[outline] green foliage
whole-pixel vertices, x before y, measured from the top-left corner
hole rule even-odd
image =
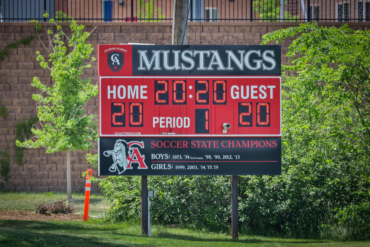
[[[14,147],[15,151],[15,157],[17,162],[19,166],[23,165],[23,153],[24,147],[20,147],[16,145],[17,141],[22,142],[29,139],[32,133],[32,129],[34,125],[38,120],[38,118],[36,117],[32,117],[28,118],[24,118],[17,123],[16,126],[16,131],[15,140],[16,140]]]
[[[1,169],[0,174],[2,178],[3,178],[5,182],[8,182],[8,177],[10,170],[10,165],[11,161],[9,148],[7,147],[5,150],[1,151],[0,152],[0,157],[1,155],[0,161]],[[5,186],[4,185],[2,181],[1,183],[1,187]]]
[[[27,45],[31,44],[30,43],[34,38],[34,36],[29,36],[25,38],[20,40],[16,40],[15,42],[9,44],[3,48],[0,52],[0,60],[2,60],[3,61],[5,56],[9,56],[9,50],[12,48],[16,49],[17,48],[19,44]]]
[[[8,116],[8,111],[7,106],[6,108],[0,100],[0,117],[4,118]]]
[[[60,22],[70,22],[72,21],[72,17],[67,15],[67,14],[62,11],[58,10],[60,11],[56,11],[56,14],[55,21]]]
[[[264,36],[264,44],[275,40],[279,42],[288,38],[295,38],[289,49],[288,56],[294,60],[292,65],[284,66],[283,101],[282,176],[239,176],[239,211],[240,229],[249,233],[290,237],[311,238],[327,237],[345,240],[354,239],[369,239],[370,225],[370,169],[369,165],[370,159],[369,149],[370,141],[370,96],[370,31],[354,31],[345,26],[338,28],[323,28],[314,23],[272,32]],[[191,224],[198,228],[214,231],[228,231],[230,227],[230,177],[204,176],[150,176],[149,181],[149,188],[155,190],[156,194],[152,204],[152,215],[155,222],[163,224]],[[102,190],[114,204],[108,215],[108,219],[115,221],[140,218],[140,177],[115,177],[100,180]]]
[[[49,50],[50,52],[48,59],[38,53],[37,61],[39,61],[42,68],[51,71],[52,85],[42,84],[39,78],[34,77],[32,86],[40,90],[41,94],[33,94],[33,98],[38,104],[37,110],[41,128],[39,129],[32,129],[32,133],[37,140],[27,140],[23,142],[17,141],[17,146],[21,146],[29,148],[34,148],[45,147],[47,153],[70,150],[74,151],[78,149],[85,150],[92,148],[91,140],[97,140],[96,130],[97,130],[95,115],[86,115],[84,107],[90,98],[96,96],[98,92],[98,88],[90,83],[90,79],[84,80],[80,78],[85,68],[91,68],[91,64],[84,62],[89,59],[93,49],[91,44],[86,44],[86,39],[91,35],[87,32],[83,32],[84,26],[72,21],[70,27],[73,33],[71,37],[66,37],[61,27],[56,24],[56,33],[49,29],[48,33],[51,37]],[[68,42],[68,46],[63,41],[65,36]],[[72,50],[67,53],[67,46]],[[50,19],[50,23],[54,23],[54,19]],[[95,57],[90,60],[95,62]]]
[[[166,18],[167,17],[163,14],[162,13],[162,8],[155,8],[154,4],[154,0],[150,0],[149,2],[146,2],[146,0],[139,0],[138,2],[138,6],[137,17],[140,19],[144,19],[146,23],[147,22],[160,22],[161,20]]]
[[[257,14],[259,19],[263,21],[273,22],[280,21],[280,0],[260,0],[258,1],[253,1],[253,9]],[[284,13],[284,21],[287,22],[293,22],[299,19],[299,15],[294,16],[289,13],[289,11],[285,10]],[[288,2],[286,0],[285,2],[285,6],[288,6]]]

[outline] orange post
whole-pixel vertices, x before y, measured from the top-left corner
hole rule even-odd
[[[90,196],[91,184],[92,170],[90,169],[87,170],[86,179],[85,195],[84,212],[83,221],[87,221],[88,220],[89,202]]]

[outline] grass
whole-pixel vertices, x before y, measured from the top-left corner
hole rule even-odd
[[[337,242],[322,240],[309,240],[289,239],[273,238],[254,236],[240,236],[238,240],[232,240],[229,234],[212,233],[176,228],[169,228],[154,226],[152,230],[153,237],[147,237],[140,234],[140,225],[127,223],[118,224],[106,223],[99,219],[95,219],[88,222],[63,222],[45,221],[41,222],[33,221],[0,221],[0,246],[90,246],[88,247],[101,246],[113,247],[118,246],[131,246],[135,247],[144,246],[174,246],[179,247],[200,246],[204,247],[209,246],[215,247],[234,246],[274,246],[278,247],[287,246],[301,246],[310,247],[323,246],[342,247],[346,246],[357,247],[362,247],[369,246],[369,242]]]
[[[152,231],[153,237],[149,237],[141,235],[141,228],[139,223],[124,223],[116,224],[104,222],[102,219],[96,219],[92,218],[87,222],[71,221],[67,222],[57,221],[13,221],[15,220],[0,221],[0,246],[84,246],[92,247],[97,246],[105,246],[109,247],[128,246],[136,247],[147,246],[177,246],[181,247],[200,246],[222,247],[226,246],[271,246],[281,247],[286,246],[291,247],[299,246],[312,247],[316,246],[323,247],[329,246],[336,247],[361,247],[370,246],[370,242],[340,242],[325,240],[314,240],[292,239],[276,238],[257,236],[252,236],[241,234],[238,240],[232,240],[229,233],[212,233],[179,228],[171,228],[160,226],[153,226]],[[67,198],[65,193],[46,193],[20,192],[0,193],[0,209],[12,210],[35,211],[35,205],[39,203],[58,200]],[[109,209],[105,199],[102,195],[92,195],[90,202],[90,211],[92,215],[101,215]],[[76,203],[77,213],[82,214],[83,210],[84,195],[80,194],[74,194],[73,197]]]
[[[45,193],[27,192],[0,192],[0,209],[8,210],[23,211],[27,211],[34,212],[37,205],[44,202],[55,201],[62,199],[66,200],[67,196],[66,193],[55,193],[49,192]],[[108,211],[109,207],[106,199],[103,195],[97,194],[93,194],[90,196],[89,215],[92,216],[101,216]],[[72,196],[74,204],[75,213],[82,215],[84,206],[85,194],[73,194]]]

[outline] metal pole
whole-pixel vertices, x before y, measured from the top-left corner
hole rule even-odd
[[[176,0],[174,0],[173,16],[172,31],[172,43],[170,44],[174,45],[174,39],[175,27],[175,23],[176,7]]]
[[[307,19],[309,23],[311,21],[311,17],[310,4],[310,0],[307,0],[307,14],[308,18]]]
[[[134,1],[132,0],[131,1],[131,22],[133,22],[133,17],[134,13],[133,8]]]
[[[147,180],[147,176],[141,176],[141,222],[142,234],[144,235],[148,235],[148,193]]]
[[[151,238],[152,235],[151,233],[150,218],[150,199],[148,196],[148,234]]]
[[[238,239],[238,176],[234,175],[232,175],[231,178],[232,196],[232,217],[231,221],[232,225],[232,238],[234,239]]]
[[[284,4],[285,0],[280,0],[280,22],[284,22]]]
[[[253,0],[250,0],[250,22],[253,22]]]

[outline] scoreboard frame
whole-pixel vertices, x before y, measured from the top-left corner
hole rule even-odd
[[[110,45],[98,45],[99,109],[98,176],[123,175],[145,176],[152,175],[281,175],[282,102],[281,87],[281,47],[277,45],[174,45]],[[200,97],[208,99],[207,104],[198,104]],[[183,117],[183,125],[177,125],[178,118]],[[166,89],[158,84],[155,79],[159,79]],[[206,90],[197,79],[203,83],[207,81]],[[158,104],[158,99],[165,100],[164,104]],[[166,128],[162,125],[164,117],[166,121]],[[172,127],[171,123],[176,121],[176,126]],[[234,93],[238,89],[238,97]],[[181,101],[176,103],[176,97]],[[113,128],[117,129],[115,134]]]
[[[174,79],[205,79],[203,80],[209,79],[209,80],[222,78],[223,79],[236,79],[240,78],[251,79],[267,79],[272,78],[280,80],[279,87],[280,97],[279,102],[280,100],[280,133],[276,134],[210,134],[177,134],[173,135],[169,134],[166,135],[162,134],[140,134],[130,135],[128,136],[157,137],[170,136],[183,137],[187,137],[191,136],[198,137],[223,137],[227,136],[242,137],[281,137],[282,133],[282,120],[281,89],[281,76],[100,76],[99,79],[99,127],[102,126],[102,108],[100,103],[102,102],[101,84],[102,79],[122,79],[120,78],[129,79],[138,79],[142,78],[149,79],[153,79],[158,78],[171,80]],[[104,134],[102,132],[102,128],[99,128],[99,136],[104,137],[122,137],[128,135],[124,135]],[[241,99],[240,102],[243,103]],[[211,105],[211,103],[208,104]]]

